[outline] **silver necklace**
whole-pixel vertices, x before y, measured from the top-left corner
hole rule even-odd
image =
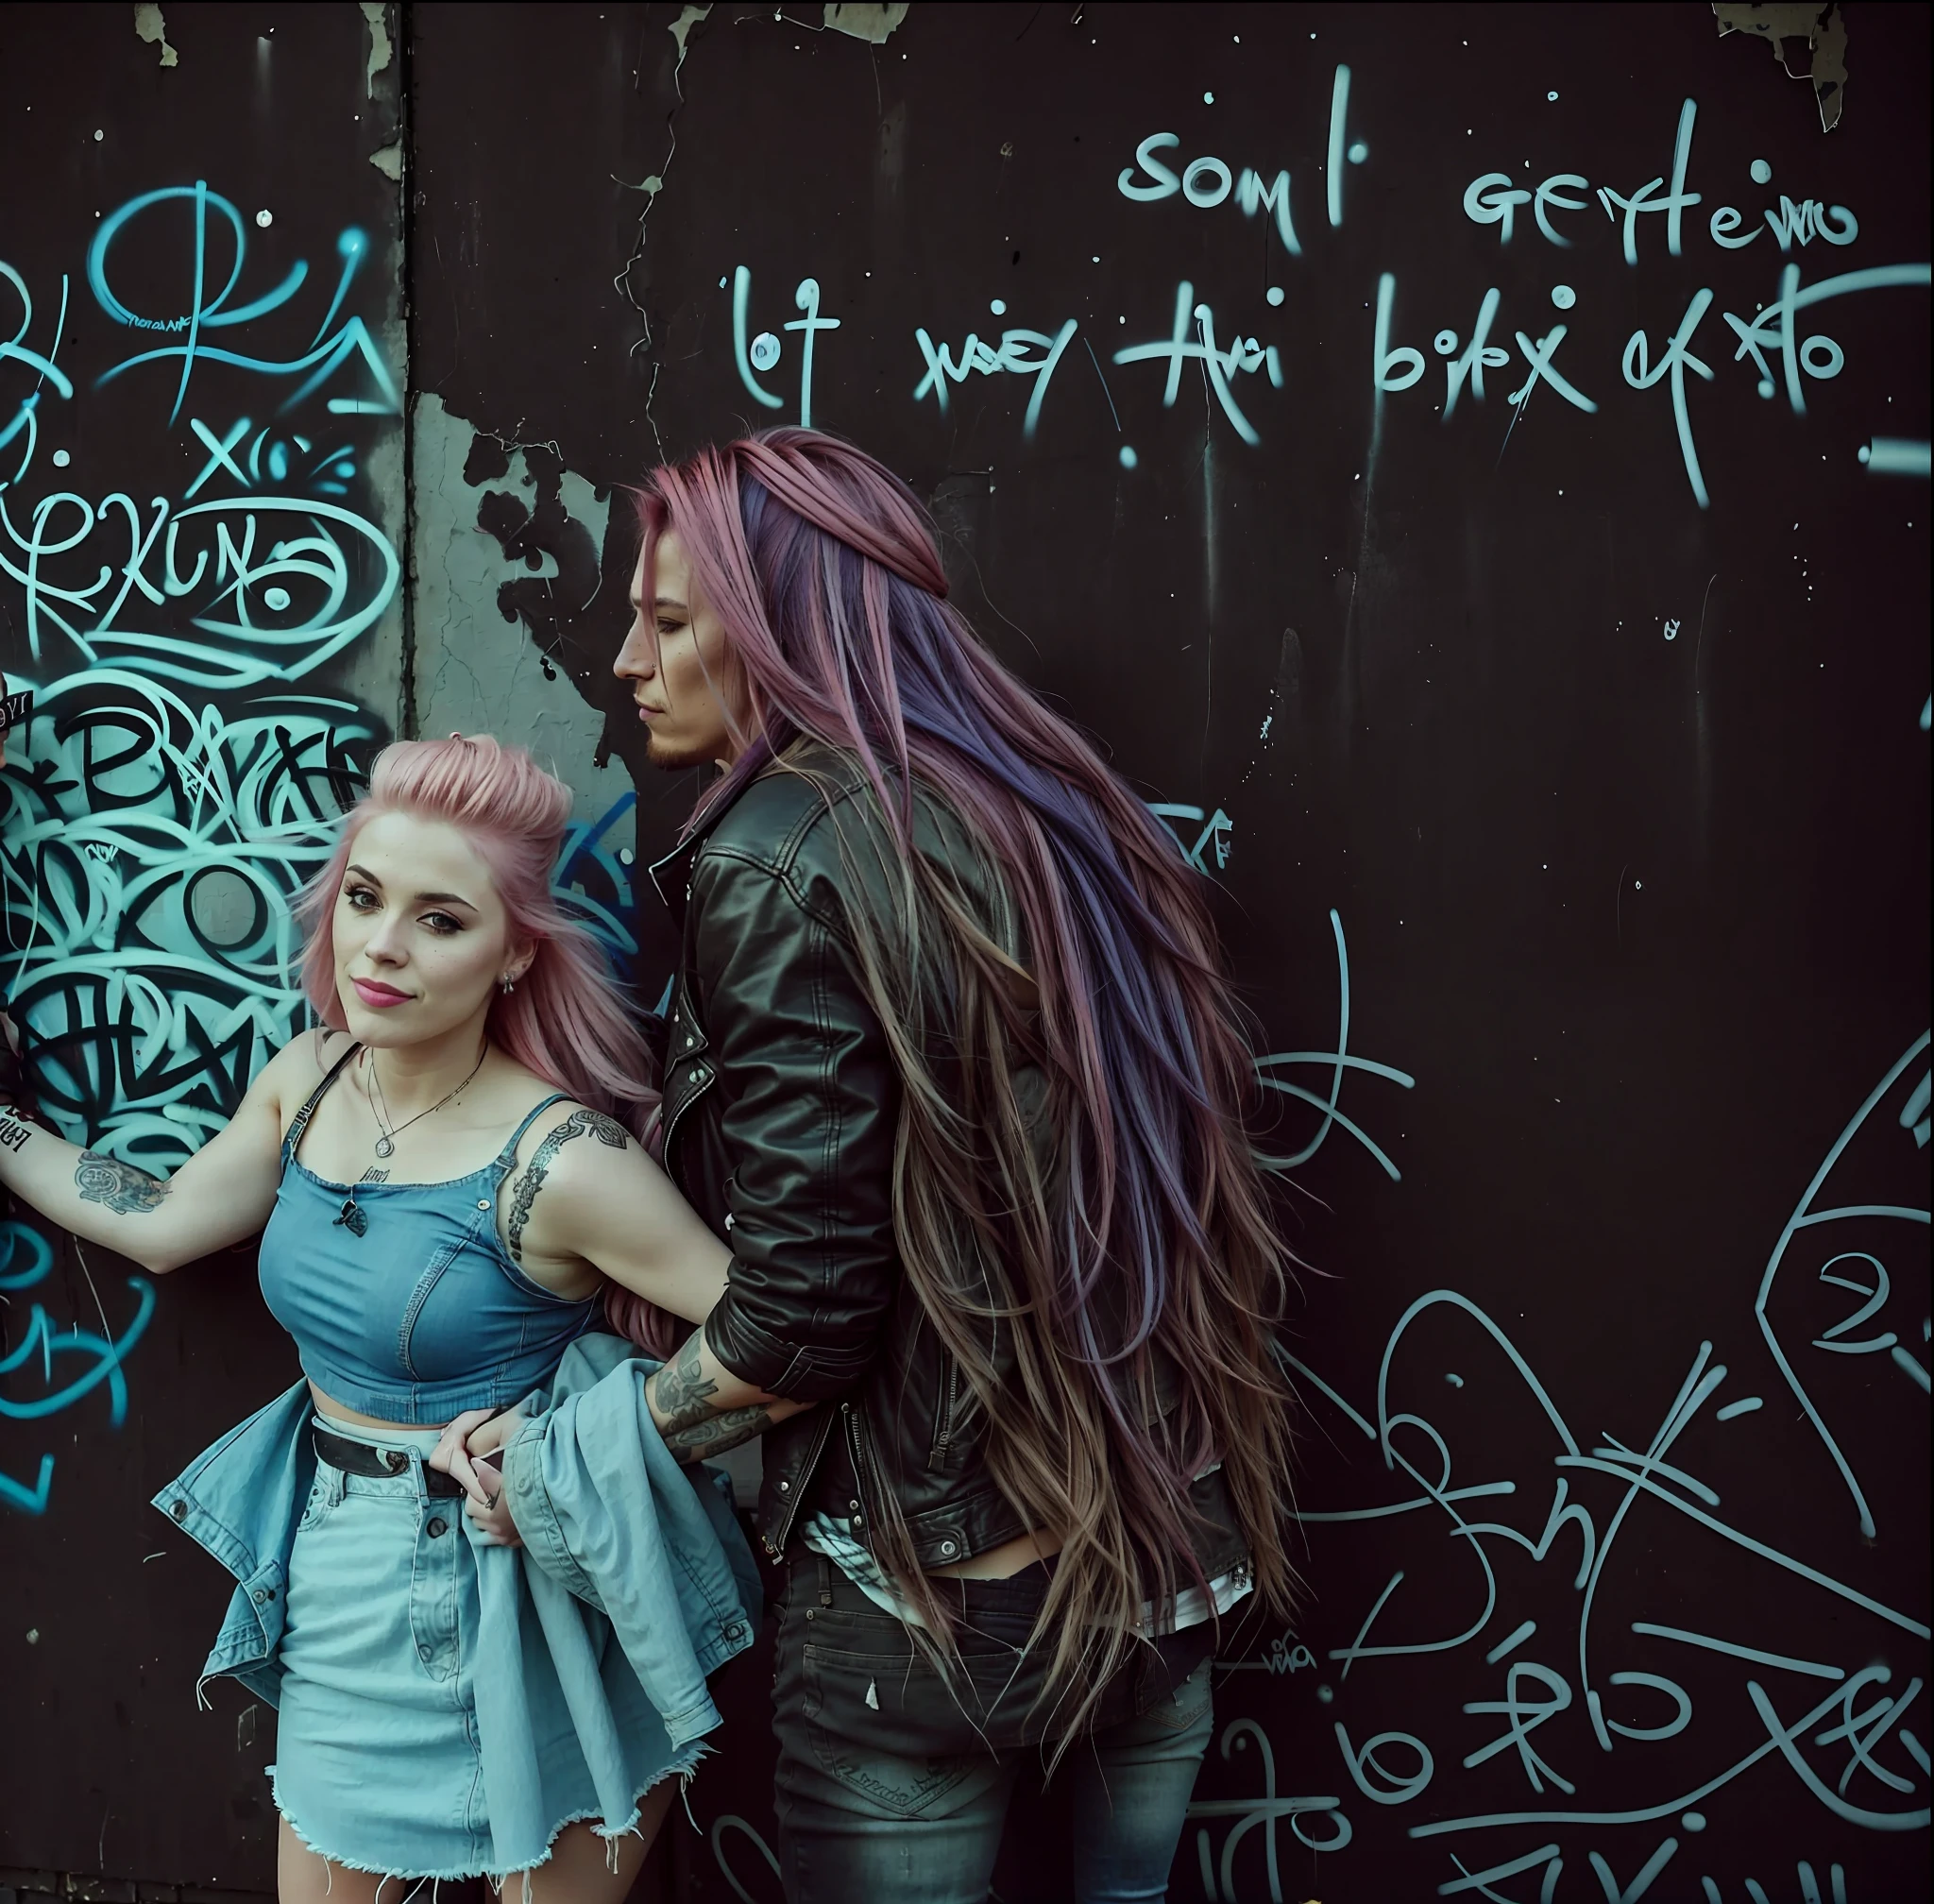
[[[396,1137],[418,1121],[439,1111],[454,1099],[478,1076],[490,1046],[486,1036],[477,1063],[467,1077],[435,1103],[399,1125],[393,1125],[389,1120],[386,1102],[372,1051],[368,1060],[374,1095],[368,1101],[381,1133],[373,1147],[375,1155],[385,1160],[394,1155]]]

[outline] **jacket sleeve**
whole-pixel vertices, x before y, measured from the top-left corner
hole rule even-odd
[[[690,896],[700,921],[695,950],[707,1040],[726,1101],[721,1135],[736,1166],[727,1195],[734,1254],[727,1291],[704,1323],[705,1339],[727,1369],[774,1396],[810,1402],[840,1395],[855,1386],[870,1365],[900,1273],[893,1232],[891,1183],[900,1084],[882,1028],[865,997],[830,912],[838,906],[821,878],[808,894],[793,880],[722,851],[701,855]]]

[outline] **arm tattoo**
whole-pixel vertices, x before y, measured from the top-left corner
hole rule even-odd
[[[17,1155],[23,1148],[34,1128],[13,1106],[0,1107],[0,1145]]]
[[[623,1150],[629,1133],[613,1118],[596,1111],[579,1108],[539,1144],[519,1182],[506,1226],[507,1245],[512,1260],[522,1263],[522,1237],[534,1202],[562,1145],[587,1132],[595,1135],[603,1146]]]
[[[168,1196],[171,1185],[118,1161],[89,1149],[82,1152],[73,1179],[83,1201],[98,1202],[113,1213],[133,1216],[153,1214]]]
[[[650,1399],[664,1419],[660,1425],[669,1446],[674,1435],[711,1423],[719,1412],[711,1406],[719,1386],[704,1374],[702,1367],[702,1332],[694,1332],[652,1380]]]
[[[772,1403],[757,1403],[709,1416],[687,1427],[670,1430],[663,1436],[667,1447],[681,1463],[689,1464],[704,1460],[766,1432],[771,1425]]]

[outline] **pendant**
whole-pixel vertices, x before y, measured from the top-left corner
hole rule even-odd
[[[360,1238],[366,1232],[368,1226],[368,1216],[351,1198],[345,1198],[338,1216],[333,1221],[331,1227],[338,1225],[345,1227],[354,1235]]]
[[[392,1156],[395,1150],[395,1144],[388,1135],[379,1136],[374,1145],[375,1154],[381,1158],[386,1159]]]

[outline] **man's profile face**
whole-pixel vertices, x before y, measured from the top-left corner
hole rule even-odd
[[[720,619],[699,597],[678,534],[668,528],[656,540],[654,576],[649,573],[642,551],[631,583],[632,626],[614,664],[614,672],[626,683],[650,735],[649,759],[667,771],[736,759],[750,736],[742,717],[736,727],[729,710],[743,705],[740,678]]]

